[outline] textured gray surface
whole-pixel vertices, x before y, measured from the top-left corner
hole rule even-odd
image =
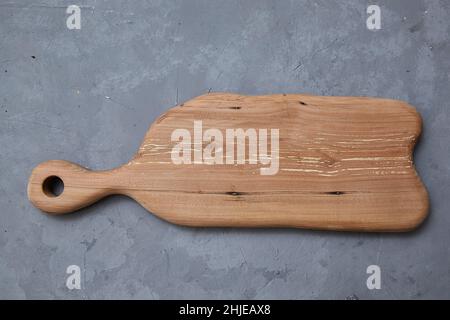
[[[10,1],[0,0],[0,298],[338,298],[450,298],[450,198],[449,194],[450,150],[449,74],[450,70],[450,6],[448,1],[376,1],[381,7],[382,29],[374,32],[366,29],[366,7],[373,2],[357,1],[132,1]],[[111,168],[126,162],[136,151],[150,123],[169,107],[209,90],[257,94],[306,92],[323,95],[364,95],[402,99],[416,106],[423,116],[424,133],[415,153],[417,168],[430,193],[431,216],[419,230],[406,234],[372,234],[321,232],[298,230],[206,229],[173,226],[153,216],[126,197],[112,197],[73,215],[54,217],[42,214],[28,202],[26,194],[27,179],[34,166],[47,159],[67,159],[93,169]],[[82,5],[82,30],[67,30],[65,8],[70,4]],[[82,270],[82,289],[69,291],[65,286],[67,265],[78,264]],[[378,263],[382,273],[382,289],[369,291],[366,286],[366,267]]]

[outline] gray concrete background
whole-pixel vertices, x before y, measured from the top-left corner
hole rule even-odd
[[[449,74],[450,70],[450,1],[403,1],[190,1],[10,1],[0,0],[0,298],[80,299],[99,298],[212,298],[312,298],[343,299],[450,298],[450,198],[449,194],[450,150]],[[72,215],[54,217],[43,214],[28,202],[26,194],[27,179],[34,165],[49,159],[66,159],[94,169],[108,169],[128,161],[138,148],[148,127],[157,116],[175,104],[209,91],[235,91],[243,94],[310,93],[321,95],[365,95],[405,100],[417,107],[424,119],[424,133],[415,153],[416,166],[431,195],[431,216],[419,230],[405,234],[375,234],[322,232],[302,230],[201,229],[171,225],[146,212],[140,205],[125,197],[112,197]],[[366,29],[366,8],[370,3],[381,6],[382,29],[374,32]],[[70,291],[65,286],[67,265],[78,264],[82,270],[82,289]],[[65,9],[70,4],[81,5],[82,30],[67,30]],[[382,290],[367,290],[366,267],[378,263],[382,273]]]

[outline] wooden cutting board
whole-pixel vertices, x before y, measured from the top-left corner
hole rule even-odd
[[[139,150],[130,162],[118,168],[104,171],[91,171],[64,160],[53,160],[42,163],[33,170],[28,183],[28,197],[35,206],[46,212],[58,214],[75,211],[111,194],[122,194],[133,198],[148,210],[165,220],[178,224],[192,226],[277,227],[364,231],[408,231],[419,225],[427,215],[429,206],[427,192],[414,168],[412,154],[415,143],[421,131],[421,118],[413,107],[402,101],[359,97],[328,97],[292,94],[286,95],[251,96],[222,93],[211,93],[188,101],[171,109],[159,117],[149,129]],[[50,184],[57,176],[64,182],[64,191],[58,196],[52,194]]]

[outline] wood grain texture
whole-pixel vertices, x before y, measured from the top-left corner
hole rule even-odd
[[[151,212],[166,220],[177,224],[194,226],[279,227],[292,227],[318,229],[362,231],[405,231],[413,229],[423,221],[428,212],[428,195],[414,168],[412,154],[415,143],[421,131],[421,118],[414,108],[402,101],[373,98],[351,97],[328,97],[290,94],[286,95],[251,96],[221,93],[211,93],[193,99],[171,109],[157,119],[148,131],[138,152],[130,162],[113,170],[94,172],[67,161],[55,160],[42,163],[33,170],[28,184],[28,197],[35,206],[50,213],[65,213],[75,211],[111,194],[124,194],[134,199]],[[172,149],[175,143],[171,141],[171,134],[175,129],[186,128],[192,132],[194,120],[202,120],[203,129],[216,128],[224,132],[229,128],[279,128],[279,172],[274,175],[259,175],[260,164],[186,164],[176,165],[171,160]],[[50,176],[58,176],[64,181],[64,191],[58,198],[44,191],[43,181]]]

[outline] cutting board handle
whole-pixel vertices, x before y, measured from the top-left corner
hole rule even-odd
[[[42,163],[34,168],[30,177],[27,190],[30,201],[38,208],[49,213],[56,214],[68,213],[79,209],[89,205],[110,194],[119,193],[117,188],[113,187],[113,174],[117,169],[102,171],[92,171],[70,162],[62,160],[51,160]],[[61,193],[56,192],[55,186],[59,184],[63,189]]]

